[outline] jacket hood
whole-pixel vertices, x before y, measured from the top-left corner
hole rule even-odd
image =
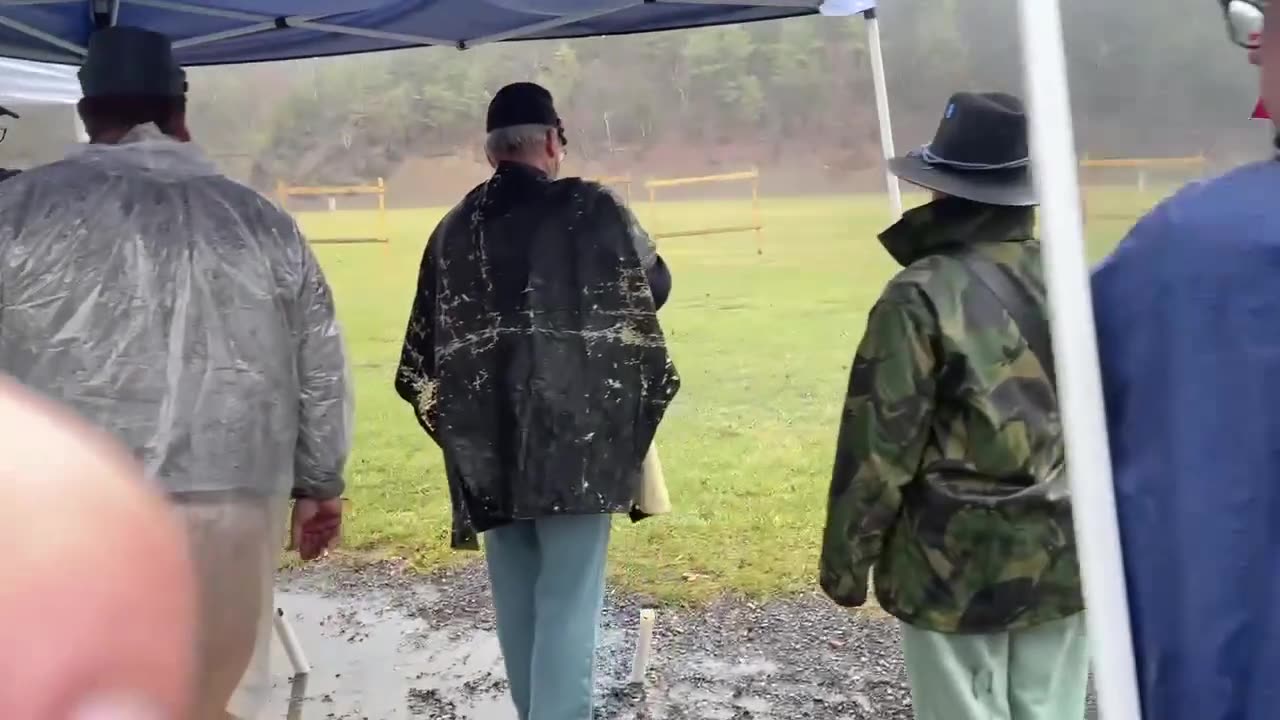
[[[1033,208],[985,205],[958,198],[947,197],[906,212],[900,220],[879,235],[882,245],[899,264],[906,267],[922,258],[946,249],[962,247],[981,242],[1006,242],[1032,239],[1035,217]]]

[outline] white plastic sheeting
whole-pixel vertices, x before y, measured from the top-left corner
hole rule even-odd
[[[82,97],[75,67],[63,66],[0,58],[0,105],[47,104],[74,104]]]
[[[63,161],[7,179],[0,197],[0,283],[4,288],[4,321],[0,329],[0,366],[11,377],[78,412],[95,425],[111,429],[168,493],[237,493],[263,497],[340,497],[342,472],[351,443],[351,388],[331,295],[318,264],[292,219],[260,195],[221,176],[195,145],[167,139],[154,124],[136,127],[121,143],[83,146]]]
[[[69,105],[77,103],[82,95],[75,67],[0,58],[0,106],[9,107],[27,105]],[[74,118],[75,139],[81,143],[88,140],[78,115]]]

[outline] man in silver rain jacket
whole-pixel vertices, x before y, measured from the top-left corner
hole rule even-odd
[[[170,500],[186,529],[201,592],[197,704],[190,718],[253,717],[269,686],[263,649],[269,649],[272,575],[278,558],[287,503],[293,497],[293,541],[305,559],[316,557],[336,538],[341,522],[342,473],[350,442],[351,408],[346,362],[329,289],[311,251],[290,216],[253,191],[222,176],[191,141],[185,122],[185,78],[165,37],[128,27],[97,31],[80,74],[85,97],[79,108],[91,141],[63,160],[4,181],[0,208],[0,370],[108,430],[130,447]]]

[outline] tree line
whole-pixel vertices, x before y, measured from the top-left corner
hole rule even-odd
[[[256,184],[274,181],[346,182],[388,175],[406,158],[474,151],[490,94],[507,81],[530,79],[544,84],[557,96],[574,151],[590,158],[635,157],[666,147],[750,146],[768,162],[798,149],[855,167],[878,162],[872,83],[864,23],[858,18],[808,18],[628,37],[500,44],[463,51],[430,48],[338,59],[193,72],[192,120],[214,152],[249,164]],[[1256,94],[1256,73],[1226,40],[1216,0],[1167,0],[1162,3],[1075,0],[1064,7],[1076,129],[1082,149],[1096,155],[1175,155],[1246,147],[1259,133],[1247,120]],[[881,10],[883,42],[898,141],[928,138],[948,93],[963,89],[1022,90],[1015,0],[892,0]]]

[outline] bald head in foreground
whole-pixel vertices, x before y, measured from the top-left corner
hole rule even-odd
[[[162,498],[149,492],[140,468],[114,442],[67,412],[6,380],[0,380],[0,475],[8,493],[0,508],[0,546],[6,554],[0,566],[0,717],[30,720],[140,720],[185,717],[193,660],[193,586],[185,539]]]

